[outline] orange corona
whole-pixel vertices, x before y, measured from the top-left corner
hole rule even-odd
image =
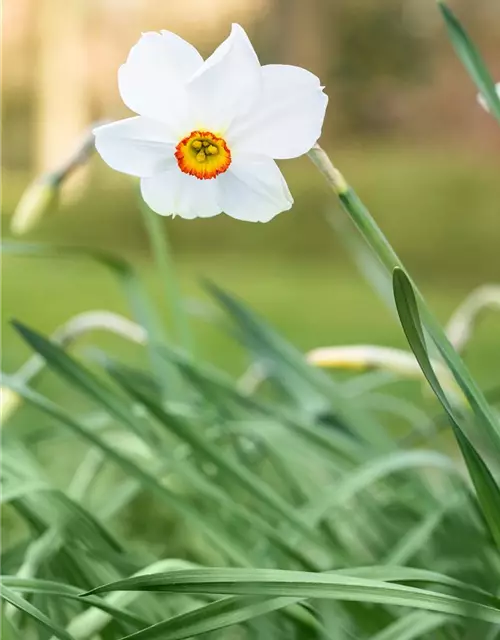
[[[208,131],[202,131],[196,130],[187,136],[178,143],[176,147],[175,155],[178,165],[182,172],[194,176],[199,179],[211,179],[226,171],[231,163],[231,153],[224,139],[215,135]]]

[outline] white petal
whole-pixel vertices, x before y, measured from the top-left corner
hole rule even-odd
[[[254,222],[267,222],[280,212],[290,209],[293,203],[293,199],[283,176],[275,162],[270,158],[262,156],[245,156],[234,160],[227,171],[216,178],[219,194],[218,199],[223,211],[227,214],[236,219]]]
[[[214,179],[208,180],[200,180],[193,176],[183,173],[177,166],[166,172],[141,180],[141,190],[143,198],[153,211],[161,215],[178,215],[187,219],[192,219],[198,217],[210,217],[222,212],[217,200],[217,190]]]
[[[258,97],[261,85],[261,68],[256,54],[243,28],[233,23],[230,35],[203,64],[189,81],[187,89],[191,103],[197,107],[196,114],[199,127],[216,132],[223,133],[235,117],[243,115],[250,110]]]
[[[125,64],[121,66],[118,74],[120,94],[126,105],[136,113],[167,123],[179,134],[184,133],[189,115],[188,103],[184,87],[187,81],[203,63],[203,59],[194,47],[173,33],[166,31],[160,33],[150,32],[143,34],[138,43],[132,48]]]
[[[323,92],[318,78],[302,68],[286,65],[267,65],[262,68],[263,88],[257,107],[245,118],[234,122],[227,133],[228,146],[244,152],[262,154],[278,159],[298,157],[310,150],[320,136],[326,109],[328,98]]]
[[[177,165],[174,155],[175,147],[168,126],[141,116],[123,120],[97,127],[94,131],[96,149],[107,164],[115,170],[135,176],[146,177],[167,170],[170,166]]]
[[[490,111],[489,107],[483,95],[479,93],[477,96],[477,99],[480,105],[488,112]],[[500,99],[500,82],[495,85],[495,87],[496,91]]]

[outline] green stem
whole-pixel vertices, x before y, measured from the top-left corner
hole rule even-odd
[[[339,171],[334,167],[327,155],[319,145],[315,145],[309,153],[309,157],[322,174],[340,201],[344,209],[356,226],[365,240],[383,265],[392,274],[396,266],[406,271],[402,262],[367,209]],[[444,331],[429,309],[422,295],[412,281],[418,301],[425,329],[449,366],[456,380],[470,404],[476,416],[484,419],[493,438],[497,442],[500,435],[500,430],[497,419],[482,392],[470,374],[467,368],[450,343]]]
[[[174,334],[180,345],[188,353],[192,352],[192,339],[187,316],[184,309],[182,297],[176,276],[173,259],[165,228],[160,217],[141,201],[141,209],[156,265],[164,288],[164,292],[173,321],[174,329]]]

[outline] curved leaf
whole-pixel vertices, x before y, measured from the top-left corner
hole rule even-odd
[[[434,371],[426,348],[423,330],[420,320],[418,307],[411,283],[403,270],[396,268],[393,275],[394,293],[399,317],[410,346],[414,353],[432,389],[450,418],[454,434],[463,456],[476,491],[479,504],[496,544],[500,547],[500,490],[492,474],[468,437],[462,415],[450,403],[440,384]]]
[[[115,590],[140,590],[179,593],[219,594],[331,599],[343,601],[366,602],[409,607],[482,620],[500,625],[500,608],[435,591],[420,589],[413,587],[345,575],[340,572],[321,574],[293,571],[254,569],[228,569],[206,568],[204,569],[179,571],[126,579],[93,589],[89,594],[95,594]]]
[[[81,590],[76,587],[58,582],[40,579],[19,577],[6,575],[0,577],[0,582],[14,592],[33,593],[55,596],[78,601],[82,604],[97,608],[109,614],[114,618],[118,619],[135,627],[140,627],[146,625],[147,621],[136,615],[113,606],[101,598],[90,596],[83,599],[80,594]]]
[[[61,640],[75,640],[65,629],[54,623],[41,611],[34,606],[17,593],[8,588],[4,584],[0,584],[0,598],[1,598],[23,612],[30,617],[40,626],[49,631],[55,636]]]
[[[452,11],[442,0],[438,0],[438,4],[445,22],[451,42],[456,52],[479,91],[484,98],[491,112],[500,123],[500,98],[497,93],[494,82],[490,75],[486,66],[479,52],[458,19]]]

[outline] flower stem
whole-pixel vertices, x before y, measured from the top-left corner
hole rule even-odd
[[[142,212],[145,225],[149,238],[155,262],[161,279],[169,309],[172,316],[174,328],[174,334],[180,345],[187,353],[192,353],[192,339],[187,316],[183,304],[182,296],[179,288],[169,243],[165,228],[160,217],[141,201],[140,207]]]
[[[403,264],[368,210],[342,175],[333,165],[328,156],[319,145],[315,145],[310,151],[308,155],[330,186],[339,199],[345,211],[354,223],[365,240],[375,254],[391,275],[396,267],[406,271]],[[482,392],[470,374],[466,366],[449,341],[444,331],[429,309],[422,295],[412,281],[419,306],[423,323],[428,334],[448,364],[456,380],[477,416],[483,419],[491,436],[498,443],[500,436],[500,426],[487,401]]]

